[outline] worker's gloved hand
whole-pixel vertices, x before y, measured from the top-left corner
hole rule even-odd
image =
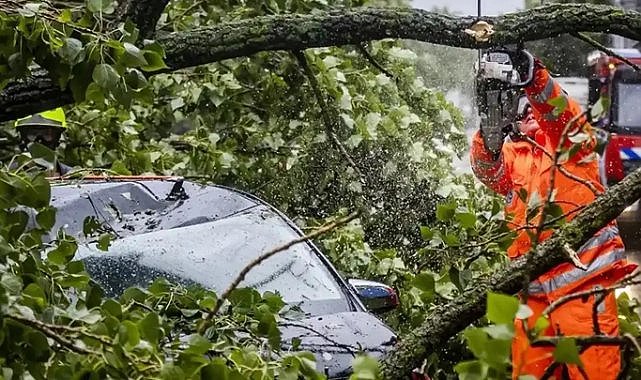
[[[533,72],[535,61],[534,57],[529,51],[522,49],[517,49],[519,50],[514,50],[509,53],[510,57],[513,67],[518,73],[521,81],[526,80]]]

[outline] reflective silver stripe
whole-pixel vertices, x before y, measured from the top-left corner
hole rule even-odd
[[[583,245],[579,248],[578,253],[579,255],[589,250],[597,247],[618,236],[619,232],[618,228],[615,226],[608,226],[600,231],[599,234],[594,236],[590,239]]]
[[[609,253],[600,255],[588,265],[588,270],[585,271],[581,269],[577,268],[570,270],[544,282],[537,281],[533,282],[528,285],[528,294],[533,295],[543,293],[548,293],[552,292],[592,274],[615,262],[625,258],[625,250],[618,248]]]
[[[554,82],[552,78],[548,76],[548,79],[542,91],[536,95],[532,95],[532,97],[536,102],[541,103],[546,103],[552,95],[554,88]]]

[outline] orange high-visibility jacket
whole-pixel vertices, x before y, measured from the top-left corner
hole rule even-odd
[[[513,215],[508,226],[517,231],[517,237],[507,251],[511,259],[529,252],[531,241],[527,231],[535,232],[540,219],[540,209],[528,223],[527,216],[528,202],[536,203],[534,197],[538,197],[542,205],[547,200],[550,189],[553,160],[566,125],[570,125],[568,133],[575,142],[584,137],[580,150],[571,156],[561,154],[559,162],[569,176],[556,169],[554,177],[552,201],[562,208],[567,221],[571,219],[580,211],[580,207],[589,204],[597,195],[585,184],[569,177],[575,176],[589,183],[600,193],[604,191],[604,186],[600,183],[597,158],[593,150],[596,141],[592,128],[587,122],[578,103],[567,95],[538,61],[534,80],[525,90],[533,110],[533,114],[540,126],[532,138],[536,143],[524,140],[506,142],[498,159],[493,161],[492,155],[485,147],[479,130],[474,137],[471,149],[471,166],[476,176],[490,188],[506,197],[505,216]],[[568,262],[557,266],[531,283],[528,289],[529,295],[544,294],[553,298],[567,293],[597,276],[603,285],[614,283],[635,269],[636,265],[627,263],[624,254],[624,246],[618,232],[617,223],[613,221],[600,231],[577,251],[582,262],[589,268],[585,271]],[[559,97],[565,99],[566,107],[559,113],[560,109],[550,105],[547,101]],[[567,136],[563,140],[566,148],[573,144]],[[546,231],[540,235],[542,240],[550,236],[552,231]],[[526,195],[524,201],[519,194]]]

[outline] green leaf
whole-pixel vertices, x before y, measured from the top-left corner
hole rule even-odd
[[[550,326],[550,322],[549,322],[548,318],[544,317],[545,316],[540,316],[536,321],[535,323],[534,330],[536,336],[540,335],[543,332]]]
[[[412,285],[417,288],[424,292],[435,292],[435,280],[433,275],[427,272],[422,272],[415,276],[414,281],[413,279]]]
[[[35,283],[31,283],[23,290],[23,294],[31,297],[36,300],[39,306],[42,307],[46,304],[46,299],[47,299],[43,289],[37,284]]]
[[[433,238],[434,234],[434,233],[430,228],[423,226],[421,226],[420,229],[421,236],[423,240],[428,241],[429,241]]]
[[[201,380],[229,380],[229,372],[230,370],[227,366],[224,359],[220,358],[213,358],[210,364],[201,369]]]
[[[138,326],[140,331],[143,338],[153,344],[157,344],[161,336],[160,324],[158,315],[153,312],[149,312],[142,320],[138,322]]]
[[[68,274],[59,280],[60,286],[67,288],[81,288],[87,285],[89,281],[89,277],[85,275],[72,274]]]
[[[34,143],[29,146],[29,150],[34,160],[37,164],[42,166],[50,170],[54,169],[54,164],[56,160],[55,156],[55,152],[51,149],[39,143]]]
[[[158,52],[144,49],[144,57],[147,62],[147,64],[141,66],[141,69],[148,72],[157,71],[163,69],[168,68],[164,62],[162,56]]]
[[[511,340],[514,336],[514,324],[500,324],[498,325],[492,325],[482,328],[492,339],[507,340]]]
[[[476,225],[476,221],[477,219],[475,214],[471,213],[457,213],[455,216],[459,223],[463,228],[474,228]]]
[[[131,171],[128,170],[126,165],[125,165],[123,161],[117,160],[113,162],[111,166],[111,170],[119,174],[120,175],[132,175]]]
[[[62,240],[59,244],[54,250],[50,251],[47,255],[48,260],[54,264],[63,265],[67,263],[72,260],[74,256],[77,249],[77,243],[67,240]]]
[[[92,235],[98,230],[102,227],[102,225],[95,216],[87,216],[83,221],[83,234],[87,237],[91,236]]]
[[[95,102],[96,104],[100,104],[105,101],[105,97],[103,89],[97,84],[92,82],[87,85],[84,96],[87,100]]]
[[[119,329],[119,339],[121,343],[125,343],[130,347],[134,347],[139,344],[140,340],[140,333],[138,325],[131,321],[127,320],[121,323]]]
[[[98,249],[102,250],[103,251],[107,251],[111,244],[112,237],[111,234],[107,233],[102,233],[104,234],[101,234],[98,240],[97,245]]]
[[[58,51],[61,58],[69,63],[74,64],[79,60],[84,59],[83,49],[83,45],[81,41],[77,39],[73,38],[65,38],[63,47]]]
[[[164,380],[168,380],[183,379],[187,378],[183,370],[179,367],[170,362],[166,362],[163,366],[160,373],[160,378]]]
[[[26,340],[27,344],[27,348],[24,353],[25,356],[34,361],[42,361],[48,358],[50,349],[49,344],[45,335],[38,331],[32,330],[27,333]]]
[[[444,236],[442,236],[442,238],[445,244],[449,247],[456,247],[460,245],[460,240],[458,236],[454,233],[448,233]]]
[[[117,83],[120,77],[117,71],[111,66],[107,64],[98,64],[94,69],[92,74],[92,78],[97,85],[104,89],[112,89]]]
[[[123,57],[123,62],[126,66],[133,67],[144,66],[149,65],[145,57],[143,52],[136,46],[126,41],[123,45],[125,50],[125,53]]]
[[[558,117],[559,116],[567,109],[568,105],[568,101],[566,96],[564,95],[560,95],[547,101],[548,104],[554,107],[554,110],[552,111],[554,116]]]
[[[459,375],[458,380],[486,380],[488,377],[488,373],[489,367],[485,364],[478,360],[474,360],[472,361],[467,361],[458,363],[454,368]]]
[[[90,12],[95,13],[103,13],[108,14],[113,13],[114,9],[113,2],[112,0],[86,0],[87,8]]]
[[[117,318],[121,318],[122,316],[122,308],[121,304],[112,299],[107,299],[102,305],[102,309],[111,315]]]
[[[494,293],[489,293],[487,300],[487,308],[486,315],[489,321],[499,324],[512,324],[517,312],[519,309],[520,302],[516,297]]]
[[[574,364],[583,367],[583,365],[580,359],[579,352],[578,348],[574,339],[565,338],[561,338],[557,344],[555,349],[553,353],[554,360],[559,363]]]
[[[350,377],[350,379],[357,380],[375,380],[379,379],[380,375],[380,365],[378,361],[374,358],[370,356],[362,355],[358,355],[353,361],[352,365],[353,373]]]
[[[99,306],[102,300],[104,292],[100,286],[96,284],[92,284],[87,291],[87,294],[85,298],[85,303],[86,307],[90,309]]]
[[[48,206],[41,210],[36,216],[36,221],[40,227],[46,230],[50,230],[54,226],[55,222],[56,208],[52,206]]]
[[[17,276],[11,273],[3,273],[0,282],[1,286],[6,289],[12,294],[19,294],[22,290],[23,284],[21,279]]]
[[[212,345],[210,341],[205,338],[201,335],[197,334],[193,334],[189,336],[188,335],[187,339],[189,346],[184,351],[188,353],[193,353],[198,355],[202,355],[208,352]]]
[[[455,207],[457,206],[450,204],[439,204],[438,206],[437,204],[436,217],[441,221],[446,221],[451,220],[455,213]]]

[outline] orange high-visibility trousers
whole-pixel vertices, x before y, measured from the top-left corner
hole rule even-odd
[[[579,348],[582,366],[558,364],[550,379],[593,380],[615,380],[619,373],[621,365],[621,350],[619,346],[613,345],[590,345],[583,351]],[[550,337],[559,336],[590,336],[595,335],[593,315],[595,296],[591,295],[586,299],[574,299],[562,305],[552,312],[549,317],[550,325],[541,335]],[[515,337],[512,344],[513,380],[523,375],[531,375],[539,380],[554,362],[553,355],[554,347],[550,346],[542,347],[531,347],[524,329],[523,321],[516,319],[515,324]],[[619,327],[616,300],[614,293],[610,292],[597,307],[598,327],[600,333],[609,336],[617,336],[619,332]],[[531,330],[546,307],[551,303],[548,299],[541,297],[529,297],[526,304],[532,309],[533,315],[527,319],[527,325]],[[594,286],[589,286],[575,291],[589,290]]]

